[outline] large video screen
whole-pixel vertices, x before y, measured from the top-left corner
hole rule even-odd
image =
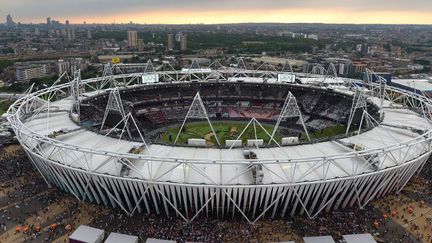
[[[290,73],[279,73],[278,76],[278,81],[281,82],[295,83],[295,75]]]
[[[158,74],[144,74],[142,77],[142,82],[143,84],[150,83],[154,83],[159,81],[159,79]]]

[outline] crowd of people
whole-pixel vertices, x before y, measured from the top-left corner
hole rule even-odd
[[[288,88],[284,86],[273,86],[242,83],[222,83],[217,85],[213,83],[198,83],[194,84],[170,85],[157,87],[145,86],[121,92],[120,96],[126,113],[131,112],[138,121],[143,124],[145,128],[153,128],[166,123],[181,122],[184,118],[195,94],[199,91],[206,108],[208,116],[212,119],[241,119],[248,120],[253,117],[263,120],[270,121],[276,121],[288,92]],[[289,91],[295,96],[299,107],[304,116],[309,116],[307,124],[316,119],[331,121],[335,123],[345,122],[345,118],[350,112],[352,98],[331,91],[317,93],[312,88],[290,87]],[[81,106],[81,121],[101,121],[107,104],[109,94],[102,96],[97,96],[84,101]],[[317,130],[323,128],[318,126]],[[315,126],[310,128],[314,130]]]
[[[408,222],[410,228],[406,229],[391,219],[394,209],[392,204],[384,204],[385,198],[379,200],[377,205],[371,204],[362,209],[354,207],[320,214],[316,219],[310,219],[305,215],[296,215],[292,218],[276,219],[264,218],[253,224],[247,222],[240,217],[223,219],[201,216],[188,223],[179,217],[168,217],[160,215],[136,214],[130,217],[118,209],[113,209],[98,205],[79,201],[69,194],[63,192],[56,188],[50,188],[33,167],[22,150],[17,144],[3,148],[0,158],[1,167],[0,172],[0,242],[6,242],[16,239],[35,242],[52,241],[64,242],[68,235],[80,224],[86,224],[97,228],[101,228],[108,232],[117,232],[138,236],[142,242],[147,238],[168,239],[180,242],[187,241],[210,242],[276,241],[298,240],[305,236],[332,235],[334,239],[341,240],[343,234],[370,233],[387,242],[419,242],[421,238],[428,239],[428,235],[409,234],[422,226]],[[419,193],[417,198],[409,200],[423,201],[424,206],[430,203],[430,195],[423,195]],[[432,166],[427,164],[423,171],[430,171]],[[392,201],[395,205],[405,202]],[[401,208],[400,218],[404,213]],[[418,208],[418,203],[413,205]]]

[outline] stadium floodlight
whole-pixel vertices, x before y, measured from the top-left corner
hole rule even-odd
[[[254,71],[261,73],[258,77],[263,79],[265,81],[269,79],[270,78],[276,78],[277,76],[277,72],[278,72],[274,66],[269,63],[263,63]]]
[[[294,118],[298,117],[301,124],[302,125],[308,140],[309,141],[310,141],[310,137],[305,124],[301,113],[297,103],[296,98],[291,94],[293,93],[289,92],[286,98],[280,114],[277,121],[270,138],[269,143],[270,144],[273,139],[273,138],[276,133],[279,126],[282,121],[287,119],[288,118]]]
[[[105,88],[105,86],[109,83],[110,83],[110,87],[113,87],[112,83],[113,81],[114,69],[114,65],[110,62],[108,62],[108,63],[104,65],[102,73],[102,79],[99,85],[98,89],[99,91]]]
[[[223,72],[227,72],[227,71],[226,67],[222,65],[219,61],[220,60],[216,60],[210,64],[208,68],[211,70],[210,73],[205,79],[206,80],[212,79],[217,80],[222,80],[226,81],[228,79],[221,73]]]
[[[81,74],[80,70],[78,70],[74,72],[74,78],[71,83],[71,89],[70,87],[71,93],[71,95],[73,99],[73,103],[71,113],[76,113],[78,116],[78,120],[79,122],[80,114],[80,94],[82,86]]]
[[[327,71],[321,64],[317,63],[312,67],[312,69],[310,73],[309,73],[311,78],[315,78],[314,82],[319,83],[321,86],[324,85],[325,82],[327,78]]]
[[[246,70],[246,65],[243,58],[240,58],[236,66],[236,70],[242,71]]]
[[[141,80],[143,84],[155,83],[159,81],[159,76],[157,72],[150,59],[149,59],[144,69],[143,73],[141,77]]]
[[[216,59],[216,60],[212,62],[209,66],[209,68],[216,71],[217,70],[221,70],[226,71],[226,70],[225,66],[222,65],[218,59]]]
[[[109,114],[112,111],[120,113],[120,114],[123,120],[125,117],[125,112],[123,107],[122,102],[119,91],[117,87],[113,88],[115,89],[112,89],[109,95],[102,123],[100,130],[102,130],[105,124],[107,117]]]
[[[201,69],[197,59],[193,59],[189,69],[192,70],[199,70]]]
[[[283,66],[281,70],[282,73],[289,73],[294,74],[292,67],[288,59]]]
[[[152,73],[156,72],[156,70],[152,63],[153,62],[149,59],[144,69],[144,73]]]
[[[365,89],[361,88],[362,89],[357,89],[354,95],[351,109],[350,114],[347,125],[346,131],[346,135],[348,135],[348,133],[352,124],[353,120],[357,110],[360,109],[361,109],[367,112],[367,107]],[[368,121],[367,119],[366,121],[366,125],[369,126]]]
[[[334,64],[332,63],[330,63],[328,68],[327,71],[327,76],[329,77],[336,78],[338,77],[336,68]]]
[[[174,142],[175,145],[179,137],[188,118],[197,119],[206,119],[209,125],[219,147],[220,143],[216,133],[208,117],[205,107],[200,96],[199,91],[195,96],[183,122],[177,135]]]
[[[387,80],[383,77],[372,70],[366,68],[364,73],[363,80],[368,87],[371,91],[373,96],[379,98],[380,102],[380,119],[382,119],[383,115],[384,101],[386,93],[385,94]],[[374,83],[378,83],[380,85],[371,85]]]
[[[246,65],[243,59],[244,58],[240,58],[236,66],[234,72],[234,76],[232,77],[249,77],[247,73],[247,70]]]

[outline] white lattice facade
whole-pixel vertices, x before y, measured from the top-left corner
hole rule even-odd
[[[370,102],[381,105],[383,119],[372,129],[336,140],[288,146],[258,148],[254,150],[259,159],[247,160],[242,157],[242,149],[184,147],[141,143],[111,137],[84,129],[73,117],[73,106],[76,102],[76,92],[70,93],[72,81],[28,94],[13,105],[8,112],[8,117],[21,144],[36,167],[47,182],[72,194],[78,199],[121,209],[129,214],[142,213],[157,213],[177,216],[189,221],[203,215],[211,217],[242,217],[252,222],[264,217],[284,217],[297,214],[305,214],[312,218],[324,211],[354,206],[362,207],[375,198],[401,190],[415,173],[421,169],[431,153],[431,123],[430,114],[431,102],[427,97],[387,86],[384,92],[384,100],[371,94],[364,97]],[[263,70],[247,70],[242,60],[236,69],[222,68],[208,72],[199,70],[195,73],[169,70],[162,66],[154,70],[158,77],[180,83],[206,82],[215,78],[229,82],[240,74],[244,82],[256,82],[260,79],[268,85],[277,82],[278,71],[267,68]],[[84,87],[79,99],[103,93],[109,94],[115,89],[126,89],[130,86],[143,85],[140,81],[143,73],[110,75],[117,87],[105,81],[104,77],[80,81]],[[344,84],[331,88],[354,96],[355,91],[361,84],[371,90],[378,84],[365,84],[359,80],[337,78]],[[251,176],[258,166],[264,175],[259,183]],[[130,152],[135,148],[145,144],[146,148],[138,153]],[[295,73],[295,77],[310,79],[310,74]],[[108,107],[115,108],[122,102],[114,102]],[[298,116],[298,109],[292,110],[286,110]],[[308,85],[289,83],[285,85]],[[162,82],[149,85],[163,85]]]

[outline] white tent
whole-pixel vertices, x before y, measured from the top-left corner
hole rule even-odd
[[[80,225],[72,234],[69,238],[69,242],[72,243],[100,243],[103,241],[104,237],[104,230],[99,229],[91,227],[84,225]]]
[[[124,234],[116,233],[112,232],[105,241],[105,243],[138,243],[138,238],[137,236],[133,236]]]

